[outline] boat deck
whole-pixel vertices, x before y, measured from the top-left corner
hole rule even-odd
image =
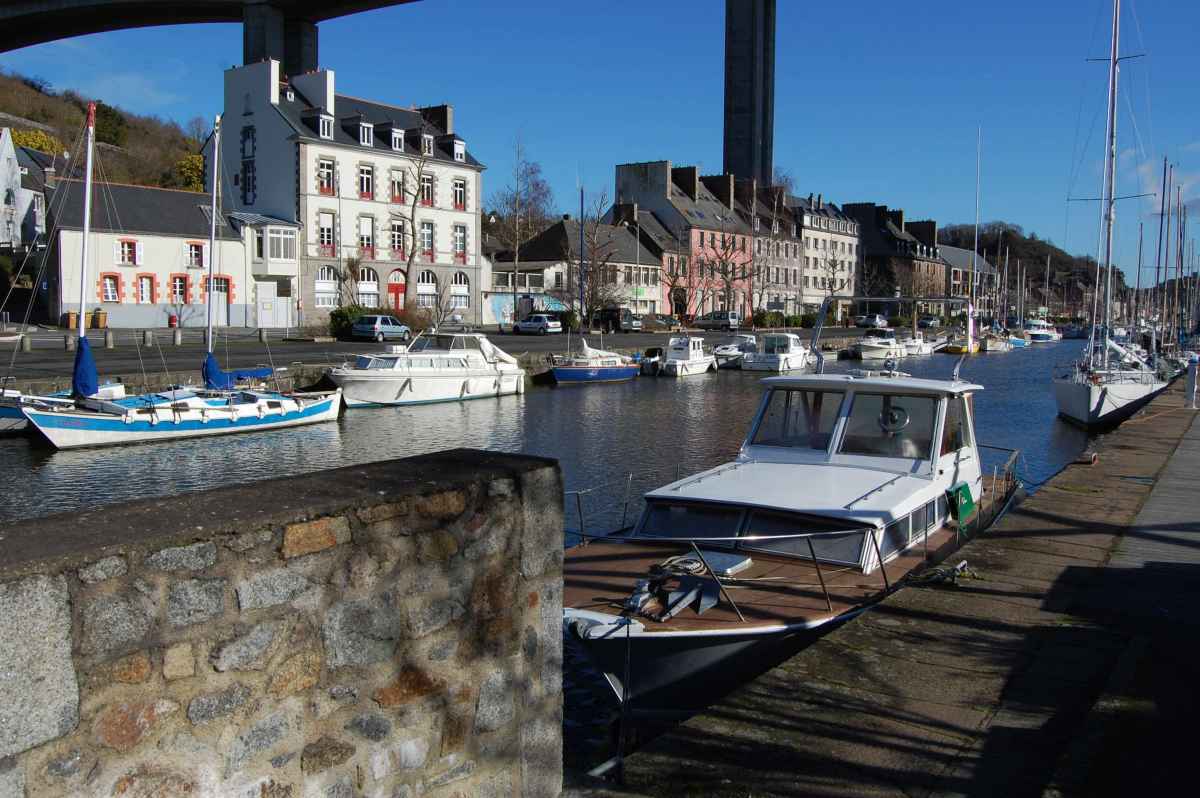
[[[754,564],[734,577],[721,579],[746,620],[742,621],[724,596],[701,616],[689,607],[666,622],[657,622],[638,616],[650,633],[746,628],[808,623],[830,619],[872,600],[884,591],[883,575],[878,571],[865,575],[858,567],[821,563],[820,574],[825,583],[833,609],[826,603],[817,570],[811,560],[747,551]],[[674,555],[691,552],[685,544],[652,544],[596,541],[566,550],[564,565],[564,607],[617,614],[634,587],[635,580],[649,574],[651,567]],[[888,580],[893,584],[924,563],[924,544],[919,541],[885,566]],[[929,534],[928,547],[931,552],[953,542],[956,532],[950,525]]]

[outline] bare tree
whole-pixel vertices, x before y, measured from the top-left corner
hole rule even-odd
[[[498,241],[514,254],[513,272],[519,269],[520,247],[547,228],[552,222],[554,216],[552,191],[542,175],[540,164],[527,159],[523,144],[519,138],[516,142],[511,182],[496,192],[490,200],[490,211],[483,214],[485,224],[484,232],[496,237]],[[516,322],[516,307],[512,323]]]
[[[611,227],[600,222],[608,206],[607,194],[602,193],[579,222],[582,228],[585,253],[580,253],[570,233],[563,242],[563,261],[566,266],[566,274],[562,287],[551,289],[550,293],[577,316],[582,327],[586,326],[598,311],[607,307],[619,306],[626,297],[626,289],[621,282],[620,267],[616,261],[617,245]]]
[[[735,301],[743,291],[748,291],[756,269],[753,252],[749,250],[748,244],[752,239],[752,235],[744,234],[731,224],[727,218],[722,218],[722,231],[718,234],[709,231],[709,246],[701,251],[696,259],[695,266],[698,272],[698,290],[702,290],[707,294],[706,298],[720,297],[727,309],[735,309]]]
[[[184,128],[184,134],[197,148],[203,143],[210,133],[210,123],[200,116],[194,116],[186,124]]]

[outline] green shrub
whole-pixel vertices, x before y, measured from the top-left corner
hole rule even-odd
[[[577,314],[571,310],[560,313],[560,322],[564,330],[578,331],[579,327],[579,323]]]
[[[797,317],[792,317],[798,319],[798,324],[793,326],[797,326],[808,329],[812,328],[816,325],[817,317],[817,313],[809,312]]]
[[[361,316],[371,313],[370,309],[357,305],[344,306],[331,310],[329,321],[329,330],[331,335],[337,338],[344,338],[350,336],[352,326]]]

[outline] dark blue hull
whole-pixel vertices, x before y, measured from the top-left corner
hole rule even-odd
[[[630,380],[639,374],[640,368],[636,363],[631,365],[590,367],[580,366],[567,366],[553,367],[551,371],[556,384],[571,384],[615,382]]]

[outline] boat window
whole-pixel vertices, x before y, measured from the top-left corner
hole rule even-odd
[[[961,449],[972,445],[970,426],[968,422],[965,406],[965,398],[956,396],[948,401],[946,420],[941,445],[940,454],[944,455],[954,453]]]
[[[740,543],[738,548],[788,555],[794,555],[810,560],[813,553],[822,561],[857,564],[860,560],[861,550],[864,540],[861,533],[835,537],[819,537],[811,539],[812,549],[810,553],[808,539],[796,538],[784,540]],[[751,513],[744,536],[776,536],[813,533],[838,529],[840,525],[822,524],[818,521],[784,513],[756,510]]]
[[[785,336],[767,336],[764,341],[764,354],[786,354],[789,350],[789,339]]]
[[[367,369],[372,368],[372,364],[375,358],[369,356],[361,355],[356,358],[355,368],[360,369]]]
[[[377,358],[379,357],[373,359],[369,368],[374,369],[394,369],[397,362],[397,358]]]
[[[471,338],[458,339],[463,342],[465,348],[472,350],[482,350],[479,339],[471,337]]]
[[[937,398],[917,396],[866,394],[858,393],[854,396],[839,453],[929,460],[937,405]]]
[[[775,389],[771,393],[767,408],[752,438],[752,444],[757,445],[789,447],[825,451],[828,447],[844,394],[839,391],[816,391],[801,389]]]
[[[716,505],[710,505],[652,502],[648,505],[640,533],[646,536],[692,538],[731,537],[736,536],[742,512],[741,508]]]
[[[425,357],[423,358],[409,358],[408,363],[411,368],[434,368],[435,362],[433,358]]]

